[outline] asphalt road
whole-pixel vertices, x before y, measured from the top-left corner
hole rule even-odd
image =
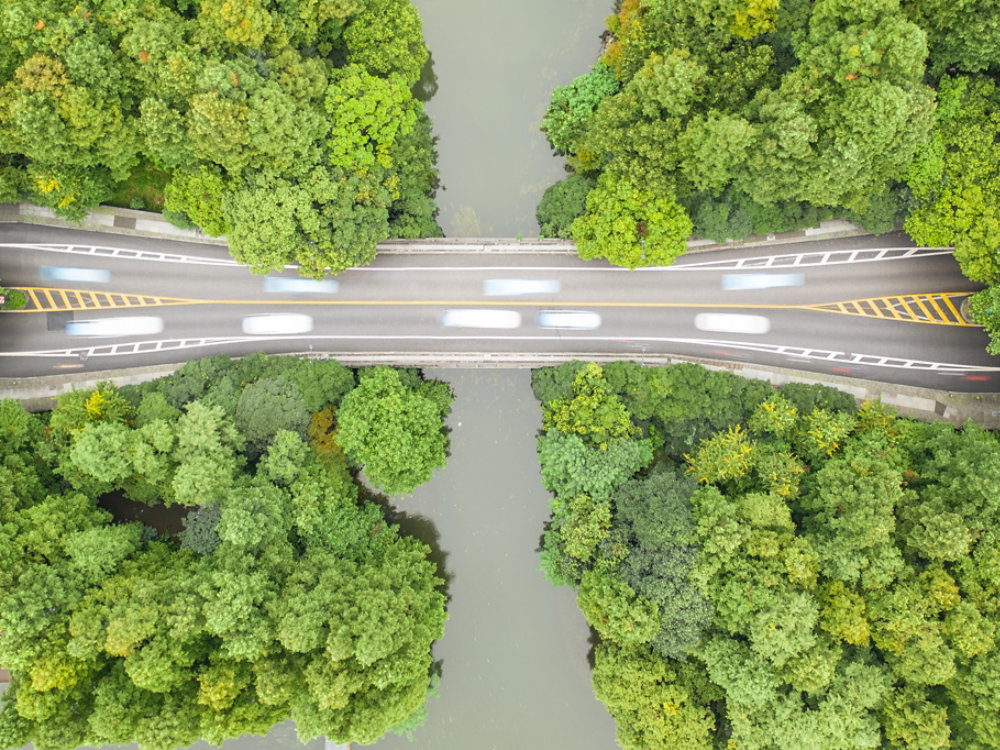
[[[987,338],[980,328],[962,324],[956,313],[963,297],[980,287],[965,279],[948,251],[914,248],[904,236],[860,237],[689,253],[671,267],[629,271],[560,254],[381,254],[371,266],[339,274],[336,293],[289,294],[265,291],[264,279],[235,264],[221,247],[19,224],[0,224],[0,277],[5,285],[32,289],[34,311],[0,315],[0,377],[26,376],[176,362],[219,353],[328,351],[338,353],[450,354],[551,353],[583,358],[595,353],[635,358],[658,354],[727,359],[956,391],[1000,391],[1000,358],[985,354]],[[103,338],[66,335],[67,322],[140,315],[163,318],[160,334]],[[440,325],[444,311],[465,308],[517,311],[522,322],[514,329],[451,328]],[[312,331],[297,335],[253,336],[243,333],[242,320],[249,316],[290,312],[311,316]],[[762,316],[769,322],[766,334],[700,330],[694,325],[699,312]],[[483,281],[500,278],[559,280],[559,293],[485,296]],[[581,310],[599,313],[602,324],[594,330],[543,329],[535,317],[543,310]],[[801,274],[801,286],[731,291],[721,288],[724,275]],[[106,282],[40,281],[41,266],[101,269],[111,274]],[[109,309],[69,309],[100,304]]]

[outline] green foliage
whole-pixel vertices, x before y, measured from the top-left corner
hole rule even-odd
[[[698,5],[674,0],[625,0],[608,19],[608,42],[594,71],[554,90],[542,127],[575,174],[620,181],[683,205],[697,235],[720,241],[805,227],[836,214],[879,234],[891,230],[910,205],[909,194],[898,186],[929,138],[935,107],[933,90],[923,82],[926,68],[936,78],[946,70],[984,71],[995,61],[1000,24],[995,10],[977,2],[952,4],[930,0],[894,0],[858,5],[831,0],[809,3],[792,0],[716,0]],[[630,252],[634,239],[621,229],[615,236]],[[581,224],[578,240],[593,241],[596,226],[585,233]],[[629,214],[625,202],[609,214]],[[975,15],[975,23],[959,22],[967,12]],[[587,217],[599,213],[588,205]]]
[[[993,524],[1000,520],[1000,442],[982,428],[908,422],[877,402],[856,407],[851,396],[829,389],[787,385],[780,392],[686,364],[657,369],[616,362],[602,368],[604,398],[616,397],[631,419],[657,438],[655,462],[593,471],[601,450],[550,426],[538,439],[543,483],[556,494],[542,544],[542,568],[553,582],[574,586],[581,609],[599,638],[595,649],[594,690],[616,719],[622,747],[694,746],[755,748],[892,747],[992,747],[997,742],[997,634],[1000,561]],[[576,362],[569,369],[534,374],[535,389],[549,397],[542,410],[562,409],[561,422],[573,425],[571,403],[588,368]],[[691,447],[674,437],[695,426],[700,439]],[[581,409],[582,423],[593,409]]]
[[[18,289],[7,288],[0,286],[0,296],[5,300],[0,305],[0,309],[5,310],[16,310],[23,309],[27,304],[27,296],[22,290]]]
[[[434,470],[444,466],[447,453],[448,439],[442,425],[442,418],[450,411],[451,395],[444,384],[429,382],[405,384],[399,372],[382,365],[361,372],[358,386],[344,398],[338,416],[337,441],[358,464],[363,465],[367,477],[373,486],[389,494],[407,494],[429,479]]]
[[[123,206],[163,208],[165,217],[183,226],[197,225],[212,236],[225,234],[235,257],[258,271],[298,261],[308,276],[370,262],[375,243],[389,236],[439,235],[432,198],[437,186],[429,124],[411,91],[427,58],[419,16],[408,0],[383,0],[289,3],[217,0],[195,3],[154,0],[143,6],[71,7],[57,1],[33,8],[16,0],[0,28],[4,51],[0,65],[0,193],[12,201],[23,195],[75,220],[99,202],[113,199]],[[422,134],[408,139],[418,117],[423,119]]]
[[[635,438],[640,432],[632,422],[625,407],[610,390],[600,367],[591,362],[577,372],[573,382],[573,398],[551,400],[544,408],[543,429],[556,429],[566,434],[579,434],[590,445],[606,451],[610,441],[621,438]]]
[[[630,180],[606,173],[599,178],[597,185],[586,197],[586,213],[573,221],[570,234],[576,242],[579,255],[586,260],[603,257],[613,264],[633,268],[651,265],[668,265],[686,250],[686,239],[692,230],[692,225],[683,208],[671,199],[639,187]]]
[[[616,93],[619,88],[619,83],[611,68],[599,63],[588,73],[574,79],[571,84],[558,87],[554,90],[549,108],[542,120],[541,127],[558,153],[573,153],[589,118],[594,114],[602,100]]]
[[[166,748],[259,733],[294,715],[303,741],[323,734],[338,742],[373,742],[386,731],[418,720],[430,686],[431,643],[443,633],[444,597],[426,546],[397,532],[374,503],[358,501],[357,485],[304,405],[304,400],[328,412],[353,386],[353,373],[336,363],[310,363],[261,355],[234,362],[225,357],[190,363],[170,377],[120,392],[109,384],[62,396],[47,425],[9,400],[0,402],[0,480],[15,479],[16,486],[0,485],[0,662],[14,674],[0,713],[0,746],[11,747],[30,742],[39,748],[138,742],[141,747]],[[121,509],[125,495],[152,505],[187,504],[184,530],[176,537],[115,518],[97,504]],[[436,406],[436,433],[450,398],[447,387],[407,371],[397,377]],[[255,466],[246,456],[264,451]],[[68,483],[81,491],[63,492]]]
[[[545,191],[536,209],[536,217],[539,224],[541,237],[554,237],[569,238],[572,223],[586,211],[586,197],[596,185],[595,181],[583,175],[574,172],[550,186]]]
[[[296,386],[283,377],[260,379],[243,389],[234,415],[236,426],[246,440],[248,455],[255,457],[264,452],[279,431],[290,431],[304,438],[310,421],[310,415]]]

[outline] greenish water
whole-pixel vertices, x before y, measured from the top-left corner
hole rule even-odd
[[[425,39],[431,51],[437,91],[426,105],[438,138],[439,168],[444,190],[438,193],[439,221],[447,236],[538,236],[534,210],[544,189],[563,175],[564,158],[555,156],[538,127],[554,88],[589,70],[598,55],[605,17],[612,12],[612,0],[511,0],[504,2],[481,0],[413,0],[423,19]]]
[[[427,724],[414,732],[412,744],[391,735],[375,744],[376,750],[428,749],[439,750],[478,750],[541,749],[605,750],[616,747],[613,721],[591,692],[588,629],[570,590],[553,588],[537,570],[539,536],[547,515],[548,493],[541,488],[534,439],[540,424],[540,412],[531,392],[529,370],[429,370],[426,375],[452,383],[456,398],[449,424],[452,428],[452,452],[448,466],[410,497],[395,503],[411,520],[402,520],[403,530],[417,534],[443,551],[443,564],[450,581],[449,619],[443,638],[435,645],[434,658],[442,662],[440,697],[429,701]]]

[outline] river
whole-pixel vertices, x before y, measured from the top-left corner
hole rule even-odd
[[[376,750],[499,750],[561,748],[604,750],[616,747],[613,720],[591,693],[588,630],[570,589],[552,587],[537,569],[539,537],[547,515],[548,493],[541,487],[534,441],[541,422],[539,408],[530,391],[530,370],[429,370],[426,375],[451,382],[456,398],[449,424],[452,428],[452,453],[447,467],[411,496],[395,504],[413,519],[402,524],[442,550],[444,568],[450,579],[446,635],[435,645],[434,658],[442,661],[441,696],[428,702],[428,723],[413,733],[413,743],[391,735],[375,744]]]
[[[539,127],[553,89],[588,71],[598,55],[605,17],[612,12],[613,0],[413,0],[423,19],[425,41],[431,50],[434,81],[426,88],[435,93],[425,106],[438,137],[438,165],[444,190],[438,193],[439,222],[448,237],[538,236],[535,207],[545,188],[563,176],[564,157],[556,157]]]

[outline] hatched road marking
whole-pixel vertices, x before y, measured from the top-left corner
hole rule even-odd
[[[861,299],[808,306],[809,309],[858,316],[910,322],[967,327],[977,327],[964,320],[959,311],[962,300],[972,294],[971,292],[945,292],[943,293],[915,294]]]
[[[190,304],[202,304],[207,301],[191,299],[71,289],[38,287],[16,287],[24,292],[27,298],[27,305],[21,310],[14,312],[37,312],[76,311],[150,307]]]

